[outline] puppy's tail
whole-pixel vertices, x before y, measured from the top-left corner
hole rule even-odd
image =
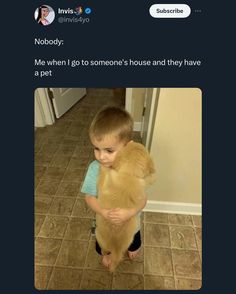
[[[117,250],[112,251],[111,254],[111,264],[109,268],[110,271],[113,272],[114,272],[116,268],[121,261],[123,257],[123,252],[119,250],[115,249]]]

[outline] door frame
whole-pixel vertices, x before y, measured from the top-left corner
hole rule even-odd
[[[153,88],[153,91],[151,99],[152,99],[151,104],[149,117],[148,122],[147,134],[145,146],[150,152],[151,142],[152,140],[153,126],[155,122],[156,115],[157,109],[157,98],[158,100],[157,93],[157,88]]]
[[[125,103],[125,109],[130,113],[131,113],[132,107],[132,94],[133,88],[126,88]]]
[[[157,99],[158,101],[157,93],[159,88],[153,88],[152,99],[149,118],[148,124],[147,135],[145,146],[148,149],[150,149],[152,137],[153,127],[154,121],[156,116],[157,106]],[[126,88],[125,105],[125,109],[130,113],[132,113],[132,98],[133,88]],[[141,128],[138,131],[142,132],[144,119],[142,118],[141,124]],[[149,88],[145,88],[147,92],[147,90]],[[145,95],[145,99],[146,99],[146,93]],[[145,100],[144,102],[145,105]]]
[[[55,123],[55,118],[52,105],[50,99],[48,95],[47,88],[36,88],[34,94],[34,104],[35,102],[34,109],[34,121],[35,127],[43,127],[47,125],[51,125]]]

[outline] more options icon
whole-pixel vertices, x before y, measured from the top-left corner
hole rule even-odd
[[[150,15],[155,18],[186,18],[190,15],[191,11],[190,7],[186,4],[154,4],[150,7],[149,11]]]

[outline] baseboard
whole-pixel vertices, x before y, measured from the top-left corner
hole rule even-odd
[[[134,122],[134,126],[133,130],[136,131],[141,131],[142,123],[140,122]]]
[[[178,214],[200,215],[202,214],[202,205],[200,204],[191,203],[173,202],[169,202],[155,201],[149,200],[144,210],[144,211],[155,212],[165,213]]]

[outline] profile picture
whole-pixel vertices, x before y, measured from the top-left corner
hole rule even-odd
[[[49,25],[53,22],[55,17],[55,13],[52,7],[51,7],[47,5],[42,5],[36,9],[34,15],[35,19],[37,22],[39,24],[44,26]]]

